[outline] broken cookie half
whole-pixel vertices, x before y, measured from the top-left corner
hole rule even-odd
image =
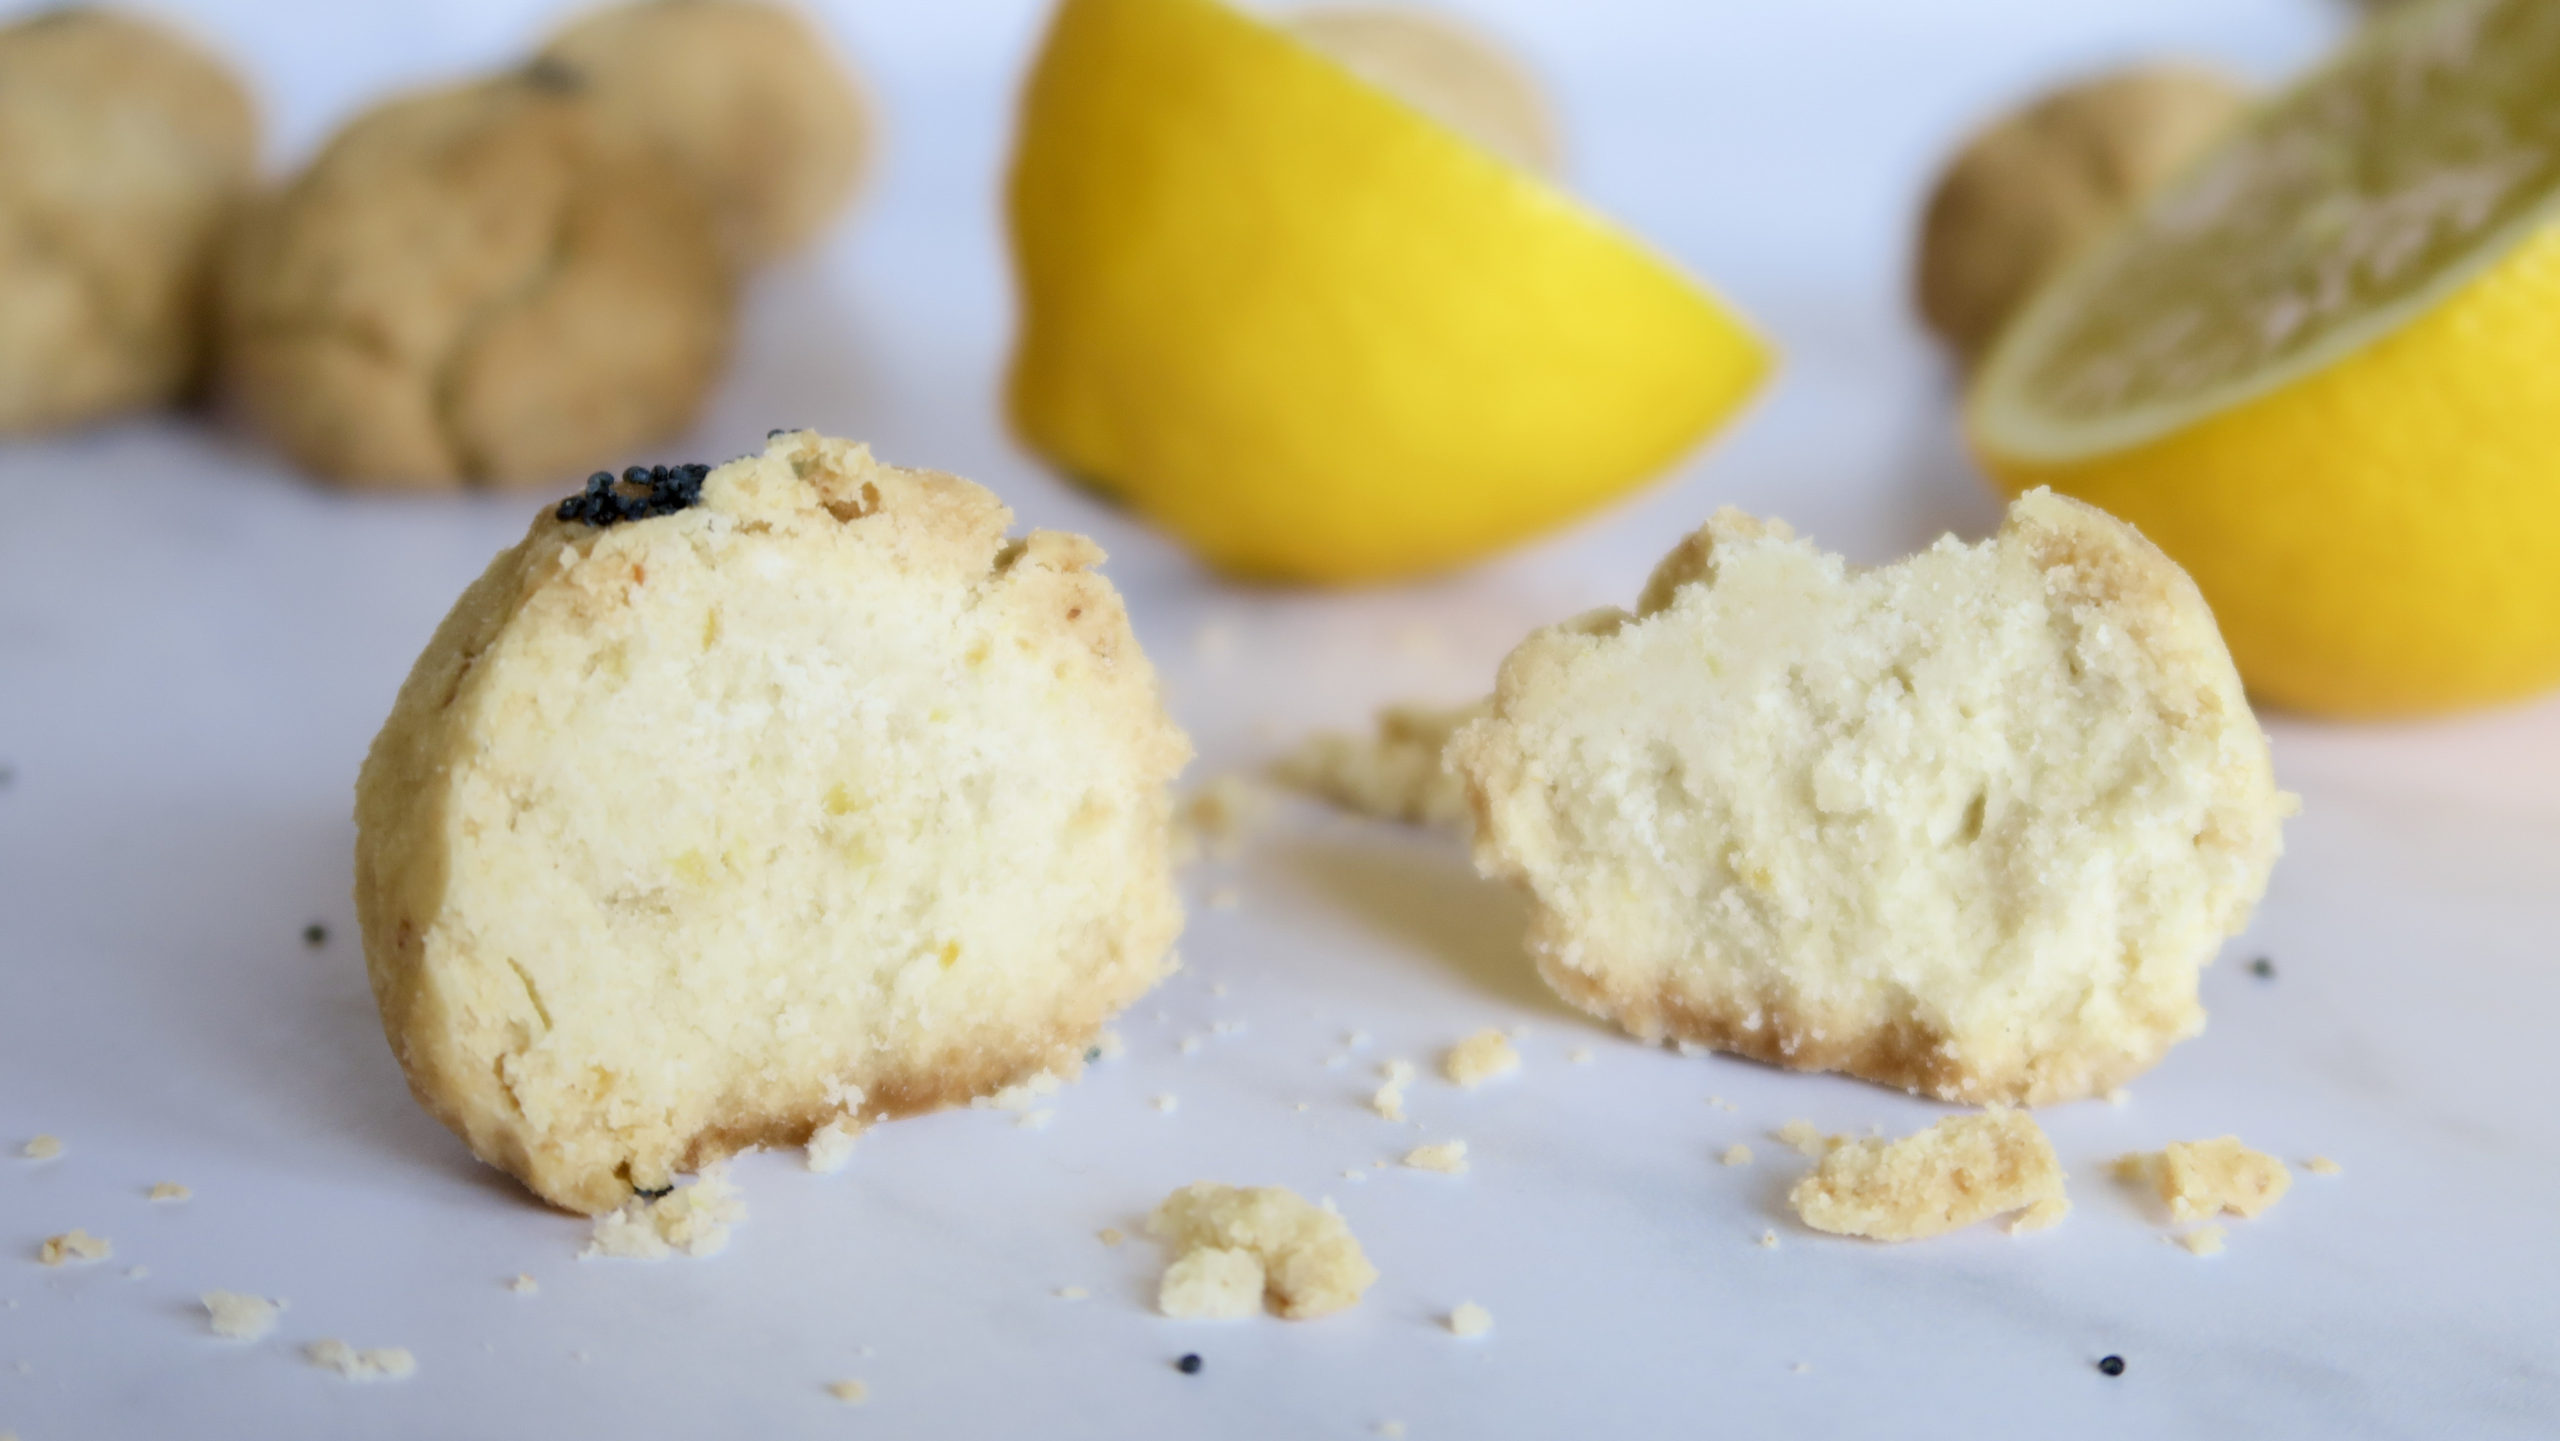
[[[1904,562],[1862,571],[1796,537],[1783,525],[1724,511],[1658,566],[1635,614],[1605,611],[1533,634],[1504,663],[1491,715],[1460,732],[1449,749],[1475,809],[1478,868],[1517,883],[1534,901],[1529,943],[1543,975],[1565,998],[1645,1039],[1692,1041],[1797,1069],[1841,1071],[1952,1101],[2039,1104],[2105,1093],[2203,1027],[2197,974],[2261,896],[2294,800],[2274,787],[2267,748],[2207,607],[2185,574],[2128,526],[2084,504],[2037,491],[2018,500],[1996,539],[1971,546],[1949,538]]]
[[[355,896],[383,1026],[417,1097],[480,1155],[563,1208],[603,1213],[748,1145],[805,1145],[816,1133],[965,1101],[1046,1071],[1072,1075],[1104,1022],[1163,975],[1180,918],[1171,882],[1169,781],[1189,755],[1090,540],[1046,531],[1008,543],[1006,508],[967,480],[878,464],[864,447],[800,432],[730,465],[626,472],[547,512],[464,593],[415,666],[358,779]]]

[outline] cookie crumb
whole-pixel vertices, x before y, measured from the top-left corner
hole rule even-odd
[[[1722,1152],[1720,1158],[1721,1164],[1728,1167],[1748,1166],[1754,1161],[1753,1153],[1746,1144],[1736,1143],[1731,1145]]]
[[[1442,754],[1454,731],[1486,712],[1486,702],[1457,707],[1391,706],[1379,712],[1370,734],[1321,733],[1307,738],[1270,768],[1274,781],[1351,813],[1378,819],[1455,830],[1469,825],[1470,809],[1463,783],[1443,767]]]
[[[1370,1104],[1377,1115],[1391,1123],[1405,1120],[1403,1087],[1413,1078],[1414,1068],[1408,1060],[1396,1059],[1384,1063],[1379,1069],[1384,1082],[1373,1095]]]
[[[1156,1095],[1152,1100],[1153,1108],[1160,1113],[1169,1114],[1175,1111],[1179,1104],[1178,1097],[1169,1093]]]
[[[858,1118],[843,1114],[821,1125],[811,1133],[804,1150],[804,1164],[809,1171],[821,1174],[834,1174],[842,1171],[849,1163],[855,1142],[862,1128]]]
[[[1377,1435],[1390,1441],[1401,1441],[1407,1434],[1405,1424],[1397,1420],[1387,1420],[1379,1423],[1375,1429]]]
[[[1493,1327],[1493,1317],[1488,1309],[1474,1302],[1464,1302],[1453,1308],[1446,1321],[1449,1331],[1457,1337],[1470,1339],[1486,1335]]]
[[[2307,1159],[2304,1163],[2305,1170],[2312,1174],[2324,1176],[2335,1176],[2343,1173],[2343,1167],[2333,1159],[2322,1155],[2316,1155]]]
[[[328,930],[322,923],[314,922],[304,928],[302,938],[307,948],[318,949],[325,947],[328,939]]]
[[[72,1263],[88,1264],[104,1260],[112,1255],[112,1243],[108,1238],[91,1235],[83,1229],[76,1229],[48,1238],[39,1246],[38,1257],[41,1264],[51,1267]]]
[[[26,1160],[45,1161],[58,1158],[63,1152],[63,1144],[59,1138],[51,1134],[38,1134],[25,1143],[21,1153]]]
[[[637,1196],[616,1211],[597,1217],[580,1258],[659,1260],[677,1252],[697,1258],[718,1254],[729,1243],[732,1227],[746,1217],[743,1198],[727,1178],[724,1164],[706,1165],[691,1184],[653,1198]]]
[[[185,1185],[173,1182],[161,1182],[153,1185],[147,1193],[147,1200],[157,1203],[184,1203],[192,1198],[192,1190]]]
[[[2220,1225],[2206,1225],[2174,1238],[2177,1243],[2192,1254],[2201,1257],[2220,1255],[2226,1249],[2227,1229]]]
[[[1124,1233],[1117,1228],[1107,1227],[1098,1232],[1098,1238],[1105,1247],[1116,1247],[1123,1243],[1126,1238]]]
[[[1830,1152],[1848,1144],[1849,1138],[1843,1135],[1827,1135],[1807,1120],[1795,1119],[1787,1122],[1774,1133],[1775,1138],[1809,1158],[1819,1160]],[[1717,1098],[1710,1097],[1710,1104],[1717,1104]]]
[[[1058,1299],[1071,1302],[1083,1301],[1089,1298],[1090,1293],[1084,1286],[1068,1285],[1056,1289],[1054,1294]]]
[[[1173,1192],[1150,1217],[1147,1228],[1174,1252],[1160,1285],[1159,1306],[1165,1315],[1183,1318],[1229,1318],[1251,1314],[1267,1296],[1282,1317],[1305,1320],[1354,1305],[1378,1276],[1341,1216],[1330,1207],[1311,1204],[1283,1187],[1238,1188],[1203,1181]]]
[[[1486,1029],[1471,1036],[1449,1049],[1442,1058],[1441,1070],[1446,1079],[1464,1088],[1472,1088],[1519,1069],[1522,1059],[1508,1037],[1498,1030]]]
[[[1463,1175],[1468,1171],[1467,1144],[1463,1139],[1417,1146],[1403,1157],[1405,1167],[1451,1175]]]
[[[990,1096],[980,1098],[972,1102],[973,1107],[998,1109],[1016,1112],[1029,1111],[1040,1101],[1055,1095],[1062,1089],[1063,1081],[1056,1073],[1044,1070],[1024,1080],[1004,1087]]]
[[[2247,1148],[2233,1135],[2200,1141],[2171,1143],[2158,1153],[2136,1153],[2120,1158],[2113,1167],[2118,1178],[2137,1184],[2149,1181],[2175,1221],[2196,1221],[2224,1212],[2252,1219],[2277,1203],[2289,1188],[2292,1175],[2279,1159]]]
[[[1779,1238],[1776,1232],[1772,1229],[1764,1231],[1758,1242],[1759,1246],[1765,1249],[1775,1249],[1779,1243]]]
[[[515,1294],[524,1295],[536,1294],[539,1290],[539,1282],[528,1273],[519,1273],[507,1283],[508,1289]]]
[[[831,1383],[826,1387],[827,1393],[840,1402],[850,1405],[864,1404],[868,1398],[867,1385],[863,1381],[848,1379]]]
[[[1175,855],[1185,861],[1202,856],[1215,860],[1233,859],[1250,837],[1266,825],[1274,804],[1270,790],[1248,777],[1232,773],[1213,778],[1181,803],[1175,819]]]
[[[2038,1226],[2053,1224],[2067,1210],[2063,1173],[2043,1132],[2026,1112],[1997,1108],[1977,1114],[1953,1116],[1900,1141],[1853,1141],[1824,1153],[1816,1169],[1790,1190],[1789,1203],[1808,1226],[1827,1232],[1891,1242],[1927,1238],[2006,1212],[2032,1210]]]
[[[345,1379],[358,1382],[408,1378],[416,1371],[415,1357],[407,1349],[395,1347],[358,1350],[342,1340],[331,1338],[312,1343],[305,1348],[305,1355],[313,1364],[334,1371]]]
[[[2122,1375],[2127,1367],[2122,1356],[2110,1354],[2100,1359],[2096,1367],[2105,1376],[2114,1377]]]
[[[211,1291],[198,1297],[208,1315],[208,1327],[212,1334],[223,1339],[246,1342],[262,1339],[275,1329],[283,1302],[251,1294]]]

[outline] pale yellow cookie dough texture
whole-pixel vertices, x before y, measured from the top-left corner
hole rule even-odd
[[[767,260],[805,245],[852,197],[868,161],[870,124],[861,92],[849,71],[809,21],[789,6],[738,0],[643,0],[590,12],[561,30],[545,47],[544,58],[570,68],[609,119],[654,143],[698,178],[713,202],[724,238],[743,261]]]
[[[225,257],[221,337],[223,378],[258,426],[299,465],[327,478],[367,487],[447,488],[462,484],[557,485],[687,426],[720,369],[732,332],[734,278],[698,184],[650,146],[603,121],[570,77],[535,66],[491,80],[395,99],[350,122],[288,186],[256,205]]]
[[[1317,1205],[1281,1187],[1236,1187],[1201,1181],[1173,1193],[1150,1215],[1148,1232],[1164,1242],[1172,1255],[1159,1288],[1159,1308],[1168,1316],[1190,1319],[1230,1319],[1252,1314],[1266,1300],[1285,1319],[1310,1319],[1354,1306],[1378,1276],[1344,1219],[1327,1204]]]
[[[1924,321],[1969,365],[1982,358],[2007,320],[2063,260],[2199,152],[2246,109],[2250,98],[2241,83],[2217,71],[2191,64],[2155,63],[2118,70],[2051,92],[1970,137],[1941,174],[1923,210],[1914,276],[1915,299]]]
[[[2035,491],[2016,502],[1996,539],[1971,546],[1949,538],[1901,563],[1862,571],[1771,524],[1727,510],[1672,552],[1647,584],[1638,613],[1602,612],[1534,634],[1503,663],[1492,715],[1460,732],[1450,750],[1475,805],[1477,865],[1524,888],[1533,903],[1529,944],[1541,972],[1563,997],[1645,1039],[1695,1042],[1799,1070],[1837,1070],[1951,1101],[2039,1104],[2106,1093],[2204,1025],[2197,974],[2261,896],[2292,801],[2273,786],[2268,748],[2205,606],[2187,577],[2129,527],[2082,503]]]
[[[1050,531],[1008,542],[1005,507],[961,478],[877,464],[864,447],[798,432],[708,474],[695,505],[600,527],[547,512],[465,592],[417,662],[358,778],[355,898],[384,1029],[420,1101],[487,1159],[561,1207],[596,1214],[747,1146],[803,1146],[817,1129],[958,1104],[1048,1071],[1072,1075],[1105,1021],[1163,975],[1180,921],[1170,865],[1170,781],[1189,755],[1090,541]]]
[[[1998,1110],[1982,1114],[1950,1117],[1915,1135],[1892,1141],[1854,1140],[1825,1152],[1813,1172],[1790,1189],[1789,1203],[1806,1225],[1821,1231],[1887,1241],[1925,1239],[2005,1213],[2023,1212],[2016,1230],[2038,1229],[2058,1222],[2068,1210],[2064,1174],[2042,1129],[2025,1112]]]
[[[259,132],[254,105],[240,79],[194,43],[155,24],[102,8],[47,11],[0,29],[0,434],[77,425],[181,397],[202,374],[209,310],[209,276],[221,229],[254,182]]]

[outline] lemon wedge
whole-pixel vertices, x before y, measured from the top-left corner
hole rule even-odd
[[[1769,367],[1768,350],[1721,304],[1644,247],[1541,179],[1291,32],[1213,0],[1064,0],[1028,83],[1008,196],[1024,323],[1008,386],[1013,424],[1031,448],[1181,537],[1213,565],[1236,575],[1324,583],[1374,580],[1451,568],[1580,516],[1664,469],[1743,403]]]
[[[2012,494],[2046,484],[2131,520],[2191,573],[2213,607],[2245,679],[2262,698],[2310,712],[2365,717],[2440,711],[2518,697],[2560,682],[2560,8],[2541,0],[2435,0],[2375,20],[2332,61],[2259,110],[2045,286],[2001,337],[1968,398],[1968,433],[1986,467]]]

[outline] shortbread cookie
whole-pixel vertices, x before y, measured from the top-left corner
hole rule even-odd
[[[225,260],[221,337],[224,378],[259,426],[299,464],[323,476],[362,486],[440,488],[469,483],[556,485],[687,425],[720,368],[733,324],[733,278],[700,187],[680,168],[602,119],[569,77],[538,67],[494,80],[395,100],[351,122],[285,190],[256,206]]]
[[[2042,1103],[2106,1093],[2202,1027],[2197,974],[2261,895],[2292,800],[2273,787],[2269,754],[2208,610],[2187,577],[2129,527],[2077,502],[2036,491],[2017,501],[1997,539],[1971,546],[1948,539],[1900,564],[1859,571],[1772,524],[1727,511],[1672,552],[1650,580],[1637,615],[1609,611],[1534,634],[1503,665],[1493,715],[1458,734],[1450,754],[1471,789],[1479,868],[1518,883],[1533,900],[1529,944],[1543,974],[1564,997],[1644,1038],[1696,1042],[1797,1069],[1837,1070],[1951,1100]]]
[[[1049,1070],[1071,1075],[1104,1022],[1162,975],[1179,921],[1169,855],[1170,780],[1188,755],[1089,540],[1047,531],[1008,544],[1006,508],[966,480],[877,464],[863,447],[799,432],[713,472],[682,466],[564,501],[465,592],[414,668],[358,779],[356,894],[370,974],[387,1035],[422,1103],[487,1159],[559,1206],[595,1214],[749,1145],[803,1146],[816,1131],[965,1102]]]
[[[0,29],[0,434],[74,425],[176,399],[201,375],[209,316],[209,278],[221,227],[254,181],[258,139],[255,109],[243,85],[225,66],[188,40],[149,22],[95,7],[51,10]]]
[[[869,124],[856,83],[824,40],[794,8],[752,0],[640,0],[591,12],[550,40],[543,57],[573,69],[608,116],[657,145],[696,175],[713,200],[725,237],[743,259],[757,261],[799,248],[845,205],[860,179],[869,151]]]

